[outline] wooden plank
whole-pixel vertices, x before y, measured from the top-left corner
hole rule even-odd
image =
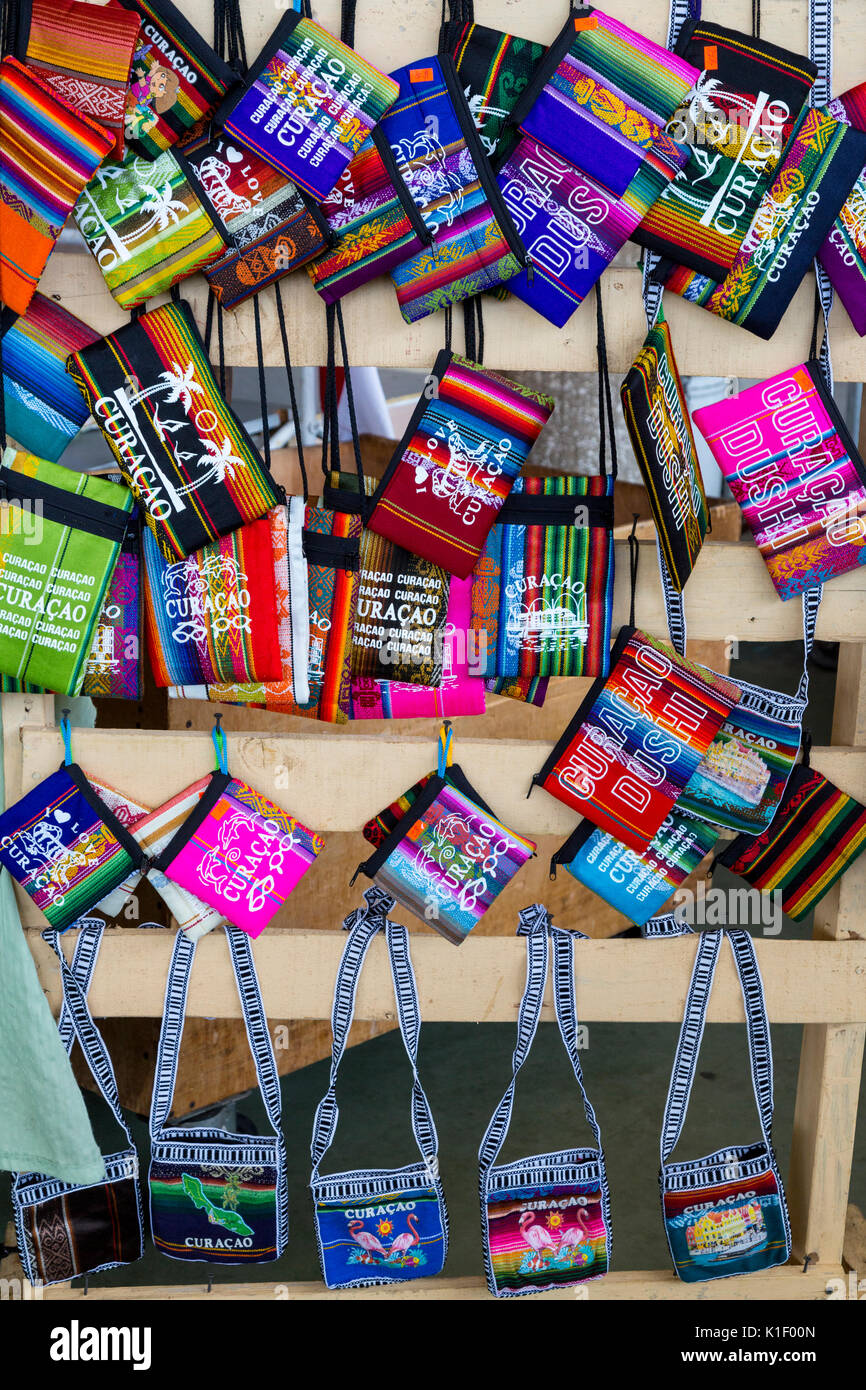
[[[857,747],[866,745],[866,644],[852,641],[840,641],[833,717],[832,738],[833,743]]]
[[[816,1255],[823,1264],[841,1261],[845,1235],[848,1197],[866,1030],[862,1025],[833,1027],[810,1023],[804,1014],[805,1023],[795,1112],[790,1173],[787,1188],[792,1228],[794,1258],[802,1260],[807,1254]],[[825,948],[840,953],[851,946],[829,942]]]
[[[633,939],[579,941],[576,945],[578,1015],[582,1021],[680,1022],[696,949],[694,938],[649,942]],[[521,938],[472,937],[457,949],[432,932],[415,935],[412,945],[422,1018],[429,1022],[514,1022],[525,981],[525,945]],[[757,939],[755,945],[764,980],[769,1016],[775,1022],[859,1024],[866,1020],[866,942],[818,942]],[[255,941],[254,952],[269,1018],[322,1019],[330,1017],[337,966],[346,939],[344,933],[276,930],[270,930]],[[161,1014],[173,932],[116,929],[106,932],[90,997],[95,1017],[153,1017]],[[186,1010],[190,1017],[238,1018],[240,1007],[224,933],[215,931],[200,942]],[[384,941],[377,941],[359,987],[355,1018],[361,1021],[394,1019],[395,1006]],[[743,1022],[742,997],[729,952],[723,953],[709,1008],[710,1021]],[[55,1013],[60,1009],[57,961],[37,930],[26,932],[42,985]],[[72,929],[63,936],[64,949],[71,955],[76,934]],[[553,1018],[551,1003],[546,998],[543,1018]]]

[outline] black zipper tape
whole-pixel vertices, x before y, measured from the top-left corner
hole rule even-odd
[[[13,505],[17,502],[32,501],[39,504],[45,519],[107,539],[121,545],[132,522],[132,509],[128,512],[64,490],[4,466],[0,468],[0,498]]]
[[[171,864],[202,824],[232,781],[231,775],[227,773],[215,772],[210,775],[210,784],[199,801],[164,849],[151,862],[151,867],[162,872],[167,872]]]
[[[424,220],[419,209],[406,184],[397,164],[393,150],[379,125],[372,130],[372,138],[390,178],[398,198],[416,234],[423,243],[429,246],[433,240],[433,233]]]
[[[570,12],[568,19],[536,69],[532,79],[524,90],[506,121],[507,125],[518,126],[526,116],[570,49],[576,32],[574,25],[575,19],[591,14],[593,7],[587,6]]]
[[[356,537],[340,537],[304,529],[303,534],[303,542],[304,554],[308,564],[321,568],[332,568],[354,573],[360,571],[360,539]]]
[[[826,386],[820,364],[817,359],[810,359],[805,365],[830,419],[840,438],[853,467],[858,474],[862,483],[866,486],[866,466],[832,395]]]
[[[149,860],[144,850],[104,802],[89,781],[79,765],[75,763],[69,764],[63,763],[60,769],[66,772],[80,793],[114,836],[128,855],[137,869],[144,870],[149,866]]]
[[[596,828],[589,820],[583,819],[576,828],[566,840],[552,856],[550,862],[550,879],[555,880],[558,866],[570,864],[576,855]]]
[[[233,239],[228,226],[221,218],[206,191],[199,174],[182,150],[176,147],[172,147],[169,152],[173,155],[188,182],[194,190],[205,214],[224,243],[224,250],[232,247]]]
[[[613,497],[584,496],[577,494],[546,495],[512,491],[506,499],[497,516],[497,524],[506,525],[567,527],[576,525],[575,516],[576,509],[583,508],[587,513],[587,523],[590,528],[612,528],[614,519]]]

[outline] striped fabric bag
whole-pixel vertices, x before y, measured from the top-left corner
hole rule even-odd
[[[109,0],[110,6],[119,7],[140,18],[141,29],[132,65],[131,80],[126,100],[125,125],[126,140],[139,154],[153,158],[178,142],[182,143],[204,125],[215,109],[238,80],[237,74],[214,51],[171,0]]]
[[[167,563],[149,531],[143,535],[147,645],[154,677],[160,688],[172,685],[277,681],[283,674],[278,634],[274,561],[269,520],[264,519],[241,528],[179,562]]]
[[[860,336],[866,335],[866,167],[863,168],[817,257],[843,303],[855,329]],[[835,98],[827,106],[834,119],[848,123],[860,130],[866,130],[866,81]]]
[[[437,358],[430,377],[436,387],[431,396],[425,389],[374,496],[368,524],[370,530],[466,579],[480,556],[488,534],[532,448],[555,407],[552,399],[444,349]]]
[[[184,558],[244,524],[258,520],[285,498],[282,490],[272,480],[246,430],[219,389],[188,303],[167,303],[70,357],[67,367],[88,404],[165,557],[170,561]]]
[[[25,314],[18,316],[10,309],[4,310],[0,322],[6,431],[25,451],[55,463],[87,419],[89,413],[80,393],[66,372],[66,361],[70,354],[96,342],[100,335],[57,303],[36,292]]]
[[[123,542],[96,627],[93,643],[87,662],[81,693],[93,697],[140,701],[143,695],[142,644],[142,618],[141,545],[140,528],[135,518]]]
[[[251,65],[243,87],[223,104],[215,117],[232,139],[266,160],[319,202],[325,198],[397,95],[397,84],[362,59],[359,54],[303,14],[291,10],[284,15],[268,42]]]
[[[770,826],[759,836],[738,835],[715,860],[764,893],[780,893],[783,912],[797,922],[807,916],[866,848],[866,807],[833,785],[810,765],[809,748],[804,738],[804,758],[791,775],[784,796]]]
[[[446,50],[450,52],[486,154],[496,168],[509,155],[518,137],[516,129],[508,124],[508,117],[532,78],[545,52],[544,45],[468,20],[462,22],[456,18],[450,22],[444,38]],[[459,7],[451,0],[452,13]]]
[[[73,110],[47,82],[16,59],[7,57],[0,64],[0,301],[18,314],[25,313],[56,241],[78,197],[113,146],[111,133],[93,120]]]
[[[111,3],[95,7],[80,0],[20,0],[18,8],[18,35],[16,55],[41,76],[77,111],[92,118],[115,135],[115,156],[123,158],[125,113],[133,59],[138,44],[141,25],[140,16]]]
[[[193,170],[179,151],[167,150],[154,161],[130,154],[124,162],[103,165],[82,193],[75,207],[75,220],[104,277],[108,289],[121,307],[134,310],[220,258],[225,251],[229,234],[198,183]]]

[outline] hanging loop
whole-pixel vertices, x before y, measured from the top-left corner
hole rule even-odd
[[[212,732],[212,737],[217,757],[217,769],[228,776],[227,742],[226,736],[221,723],[223,717],[222,713],[214,714],[215,726]]]

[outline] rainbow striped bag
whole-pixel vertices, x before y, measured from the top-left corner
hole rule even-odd
[[[488,1289],[496,1297],[513,1297],[571,1287],[607,1274],[611,1251],[610,1197],[599,1125],[585,1090],[579,1056],[574,971],[574,941],[587,939],[582,933],[554,928],[543,904],[534,904],[520,912],[518,934],[526,937],[527,955],[526,984],[520,1006],[511,1080],[490,1122],[479,1149],[483,1250]],[[547,1152],[501,1164],[496,1162],[510,1127],[517,1076],[528,1055],[537,1032],[551,954],[553,966],[553,994],[560,1035],[573,1070],[596,1146]]]
[[[537,852],[535,844],[505,827],[478,795],[458,765],[452,763],[453,737],[449,720],[444,722],[440,736],[438,769],[365,827],[364,836],[378,845],[373,855],[357,867],[352,884],[361,872],[453,944],[460,945],[517,872]]]
[[[219,390],[189,305],[182,301],[161,306],[70,357],[67,368],[85,398],[139,504],[163,555],[170,561],[180,560],[241,526],[261,519],[286,496],[273,481],[244,427]]]
[[[0,336],[2,340],[2,366],[6,429],[9,434],[26,452],[55,463],[89,417],[88,408],[65,370],[69,354],[95,343],[101,336],[58,304],[37,292],[33,297],[25,314],[18,316],[9,308],[0,314]]]

